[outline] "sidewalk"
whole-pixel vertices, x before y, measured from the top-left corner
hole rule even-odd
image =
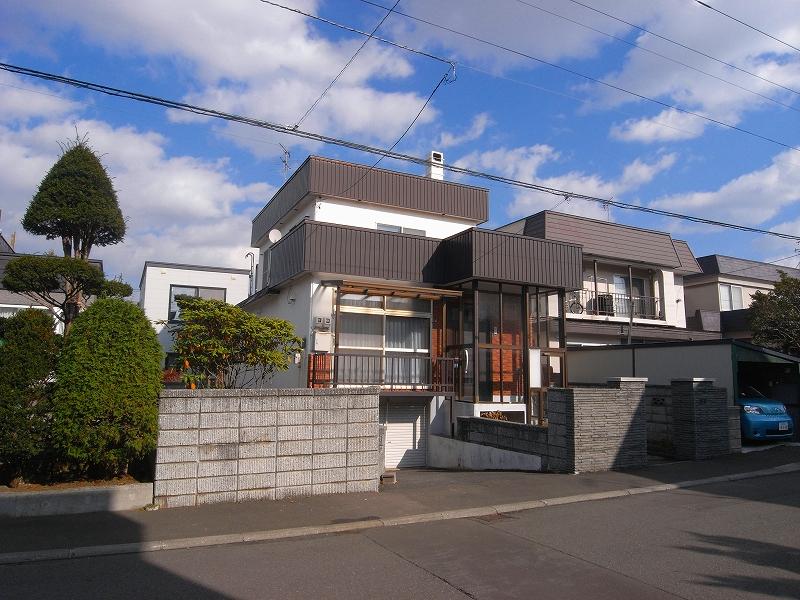
[[[152,512],[138,511],[14,519],[0,519],[0,554],[138,543],[353,523],[374,520],[395,520],[422,514],[550,499],[674,483],[753,472],[800,462],[800,447],[779,447],[761,452],[729,456],[709,461],[665,463],[634,470],[573,475],[511,472],[462,472],[427,470],[405,470],[399,472],[397,484],[382,486],[381,493],[323,496],[291,500],[208,505],[198,507],[169,509]]]

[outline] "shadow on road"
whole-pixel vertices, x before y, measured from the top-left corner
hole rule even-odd
[[[143,598],[190,598],[194,600],[225,600],[229,597],[199,582],[191,580],[156,565],[151,562],[159,553],[139,553],[113,556],[82,558],[11,565],[0,565],[1,597],[5,600],[67,598],[83,599],[92,598],[136,599]],[[100,526],[116,539],[135,543],[143,539],[140,525],[118,512],[104,513]],[[77,514],[57,517],[39,517],[25,521],[55,522],[54,519],[73,520],[73,525],[79,528],[90,514]],[[58,538],[64,536],[65,530],[57,528],[49,529],[53,544],[43,544],[50,547],[59,547]],[[15,518],[1,518],[0,531],[8,531],[14,528]],[[30,540],[30,547],[42,546],[41,540]]]
[[[697,541],[696,545],[679,547],[680,550],[727,558],[758,567],[763,567],[765,571],[764,576],[740,575],[701,575],[698,583],[706,586],[748,592],[776,598],[798,598],[800,594],[797,577],[800,573],[800,550],[787,546],[744,538],[696,533],[690,533]],[[783,571],[792,576],[775,576],[775,570]]]

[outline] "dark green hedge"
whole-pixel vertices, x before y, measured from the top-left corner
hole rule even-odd
[[[155,447],[157,433],[158,397],[161,387],[162,350],[152,327],[139,307],[119,299],[99,299],[79,315],[65,341],[58,367],[52,411],[53,445],[75,475],[94,477],[125,474],[130,462],[140,458]]]
[[[54,333],[54,322],[52,316],[44,310],[26,309],[7,319],[3,319],[2,328],[3,343],[0,347],[0,480],[11,480],[20,476],[28,478],[36,477],[47,461],[49,401],[61,338]]]

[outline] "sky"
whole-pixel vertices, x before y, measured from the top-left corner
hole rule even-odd
[[[395,0],[276,0],[280,3],[367,32],[381,23],[376,35],[456,63],[455,80],[440,86],[396,151],[425,158],[434,149],[444,152],[445,162],[578,193],[800,235],[800,149],[800,108],[800,52],[688,0],[403,0],[386,16]],[[386,148],[397,142],[448,69],[448,64],[371,39],[305,119],[301,118],[363,43],[365,37],[257,0],[141,0],[132,3],[97,0],[41,0],[0,3],[0,61],[287,125],[322,134]],[[92,250],[110,276],[120,275],[136,288],[145,259],[247,268],[251,220],[286,179],[281,143],[288,151],[291,171],[311,153],[370,165],[376,156],[246,126],[111,97],[0,71],[0,227],[6,239],[16,231],[17,252],[59,251],[58,243],[24,233],[19,223],[40,182],[60,154],[60,144],[85,135],[112,177],[128,227],[124,243]],[[490,228],[548,208],[668,232],[689,242],[696,256],[714,253],[797,264],[799,248],[791,241],[675,220],[448,174],[446,178],[490,188]],[[716,0],[714,6],[792,45],[800,47],[800,4],[795,0]],[[423,175],[422,166],[386,159],[380,166]],[[757,137],[668,107],[677,107],[761,136]]]

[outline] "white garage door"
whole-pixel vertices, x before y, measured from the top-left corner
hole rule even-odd
[[[421,467],[426,465],[427,421],[427,405],[405,401],[389,400],[386,415],[386,433],[385,468]]]

